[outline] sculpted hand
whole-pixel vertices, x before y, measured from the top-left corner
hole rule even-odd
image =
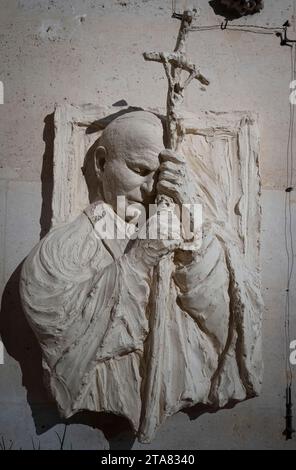
[[[178,217],[172,212],[168,213],[167,209],[159,209],[158,214],[155,214],[149,219],[144,227],[138,232],[138,237],[132,250],[132,256],[134,260],[143,260],[146,265],[153,266],[159,263],[160,259],[172,252],[180,246],[182,242],[182,239],[180,233],[180,222]]]
[[[164,195],[173,199],[176,204],[180,207],[184,204],[191,202],[190,185],[191,182],[185,160],[182,156],[171,150],[166,149],[159,154],[160,163],[157,187],[157,191],[158,195]]]
[[[160,153],[159,157],[160,161],[157,189],[158,196],[166,196],[170,197],[182,212],[179,216],[182,222],[184,240],[191,240],[197,230],[196,223],[197,208],[196,205],[200,203],[197,192],[197,189],[189,174],[189,170],[185,161],[184,157],[171,150],[166,149]],[[190,204],[190,206],[184,206]]]

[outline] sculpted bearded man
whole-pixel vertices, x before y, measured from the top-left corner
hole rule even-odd
[[[255,274],[243,269],[243,258],[231,227],[224,227],[210,216],[211,193],[202,201],[204,214],[202,243],[198,249],[186,249],[176,238],[175,221],[169,239],[124,239],[100,237],[95,229],[97,221],[104,220],[107,226],[115,219],[118,227],[131,229],[129,207],[136,203],[146,208],[160,195],[170,196],[178,206],[199,201],[198,188],[188,164],[172,152],[164,149],[162,123],[154,114],[142,111],[124,114],[107,126],[99,140],[94,159],[85,164],[85,175],[92,185],[96,184],[96,200],[74,221],[52,229],[31,252],[23,266],[20,289],[24,310],[42,348],[45,381],[58,405],[61,415],[67,418],[81,410],[105,411],[126,417],[140,440],[149,442],[160,424],[169,416],[184,408],[198,404],[207,404],[217,409],[256,395],[260,387],[260,315],[261,301]],[[155,279],[154,274],[157,264],[167,253],[172,253],[174,262],[166,311],[154,312]],[[156,314],[165,315],[165,334],[160,349],[159,366],[162,372],[156,376],[158,394],[152,397],[147,392],[147,376],[151,379],[152,321]],[[117,196],[125,196],[128,205],[125,221],[115,214]],[[153,417],[149,415],[151,400],[157,401]],[[154,215],[147,224],[155,223]],[[166,229],[163,221],[159,232]],[[199,175],[199,183],[204,175]]]

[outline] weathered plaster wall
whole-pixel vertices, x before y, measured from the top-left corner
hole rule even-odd
[[[166,81],[160,66],[143,62],[141,53],[146,50],[171,49],[175,42],[179,22],[170,18],[171,0],[133,0],[124,2],[113,0],[0,0],[0,80],[4,83],[5,103],[0,108],[0,249],[1,253],[0,282],[3,293],[0,323],[3,341],[6,347],[4,365],[0,365],[0,436],[13,441],[15,448],[32,448],[32,440],[43,448],[59,448],[56,432],[62,435],[63,427],[44,394],[40,381],[40,367],[36,343],[20,312],[17,291],[18,267],[29,251],[47,229],[50,216],[52,140],[52,114],[55,103],[66,101],[80,104],[88,102],[111,104],[124,98],[131,105],[158,106],[165,101]],[[221,411],[217,414],[204,414],[192,422],[182,413],[168,420],[151,447],[161,449],[240,449],[244,448],[291,449],[296,447],[295,440],[286,442],[281,434],[284,427],[284,321],[286,266],[284,243],[284,189],[286,185],[286,150],[289,120],[290,49],[281,47],[276,36],[217,31],[192,32],[188,50],[192,59],[212,82],[207,92],[200,91],[198,85],[191,87],[186,100],[186,108],[193,111],[198,108],[222,111],[235,110],[257,111],[260,116],[261,148],[261,168],[263,187],[262,270],[265,307],[263,336],[264,342],[265,378],[262,396],[239,405],[235,409]],[[133,443],[125,433],[113,438],[113,428],[122,426],[105,418],[106,438],[101,431],[79,423],[81,419],[67,427],[65,447],[82,448],[126,448]],[[264,12],[246,21],[253,24],[280,26],[287,18],[293,19],[293,0],[267,0]],[[206,0],[200,0],[200,25],[211,25],[219,22]],[[296,338],[295,277],[292,304],[292,339]],[[135,443],[133,449],[146,447]]]

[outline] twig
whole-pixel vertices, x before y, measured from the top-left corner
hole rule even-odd
[[[35,444],[32,436],[31,438],[33,449],[34,450],[41,450],[41,445],[39,440],[38,442],[38,446],[36,449]]]
[[[10,444],[8,448],[7,449],[7,444],[6,446],[4,438],[5,437],[1,436],[0,449],[0,450],[4,451],[5,450],[11,450],[14,444],[15,443],[11,440],[10,439]]]
[[[64,430],[62,438],[61,437],[57,431],[56,434],[59,440],[60,444],[60,450],[64,450],[64,445],[66,433],[67,428],[67,424],[65,424]]]
[[[195,73],[195,78],[205,85],[209,85],[209,81],[198,71],[193,63],[189,62],[184,53],[178,52],[171,53],[155,52],[143,53],[145,61],[153,61],[165,64],[165,63],[169,62],[174,69],[178,68],[182,70],[182,69],[190,73],[190,74]]]

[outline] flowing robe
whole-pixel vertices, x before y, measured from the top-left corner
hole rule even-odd
[[[155,313],[155,277],[152,269],[141,261],[138,266],[130,261],[129,252],[131,243],[121,240],[100,239],[95,230],[94,208],[103,218],[106,213],[106,203],[99,202],[93,204],[72,222],[54,228],[32,251],[23,265],[20,289],[24,310],[42,348],[45,380],[63,416],[67,418],[81,410],[105,411],[126,417],[142,442],[149,442],[165,418],[184,408],[198,404],[210,405],[217,408],[254,396],[259,392],[261,379],[261,348],[260,341],[261,299],[257,274],[249,271],[243,264],[243,257],[230,229],[205,221],[203,231],[203,244],[198,252],[175,257],[175,267],[169,280],[170,288],[163,311]],[[158,373],[153,377],[153,394],[149,392],[148,382],[151,378],[151,364],[158,360]],[[155,317],[158,313],[164,321],[164,333],[157,336]]]

